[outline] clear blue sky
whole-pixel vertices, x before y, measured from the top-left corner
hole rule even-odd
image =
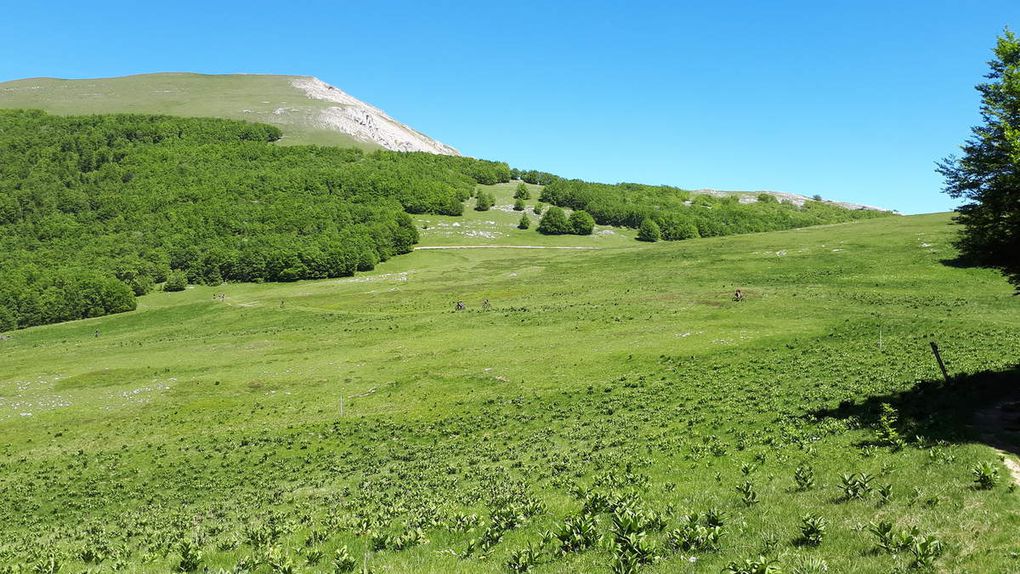
[[[982,77],[996,36],[1006,25],[1020,29],[1020,0],[867,0],[646,2],[452,1],[194,2],[10,2],[0,20],[0,80],[37,76],[80,78],[163,71],[276,73],[313,75],[389,112],[394,117],[469,154],[588,180],[664,183],[690,188],[779,190],[885,206],[909,213],[948,210],[955,202],[941,194],[933,162],[955,151],[978,119],[975,85]]]

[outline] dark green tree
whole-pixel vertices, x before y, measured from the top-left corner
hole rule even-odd
[[[518,228],[524,230],[529,229],[531,222],[526,213],[521,216],[518,224]]]
[[[494,195],[489,192],[481,190],[477,193],[475,209],[477,211],[488,211],[495,203]]]
[[[169,274],[163,288],[164,291],[171,292],[184,291],[188,283],[187,276],[185,272],[176,269]]]
[[[522,182],[518,184],[515,192],[513,197],[516,199],[527,200],[531,198],[530,193],[526,184]]]
[[[554,235],[569,234],[573,231],[563,209],[553,206],[548,209],[540,221],[537,229],[540,233],[548,235]]]
[[[641,241],[654,242],[661,240],[661,231],[659,225],[651,218],[645,218],[640,225],[638,232],[637,239]]]
[[[938,171],[945,179],[944,192],[955,198],[965,199],[966,203],[958,208],[957,221],[963,225],[957,244],[963,260],[1000,269],[1020,291],[1020,41],[1007,29],[998,39],[986,82],[977,85],[982,101],[980,109],[982,124],[972,128],[972,135],[962,146],[962,157],[951,156],[938,163]]]
[[[523,211],[525,208],[525,203],[523,199],[517,198],[514,203],[513,209],[516,211]]]
[[[568,220],[572,233],[578,235],[591,235],[593,231],[595,223],[594,219],[588,212],[581,210],[577,210],[572,213]]]

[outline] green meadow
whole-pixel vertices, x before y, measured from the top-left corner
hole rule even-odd
[[[1020,309],[1008,283],[994,271],[954,265],[956,228],[948,214],[896,217],[787,231],[673,242],[637,243],[634,230],[597,226],[592,236],[547,236],[516,228],[521,213],[511,209],[514,184],[492,186],[497,206],[462,216],[414,216],[422,238],[416,250],[352,277],[280,284],[228,284],[144,295],[134,312],[10,332],[0,343],[0,560],[0,572],[648,572],[764,572],[767,563],[789,572],[1020,572],[1020,496],[1005,463],[1019,452],[1016,423],[996,408],[1017,397]],[[937,341],[953,381],[945,384],[928,342]]]

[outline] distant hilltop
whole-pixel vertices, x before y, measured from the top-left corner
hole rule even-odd
[[[178,116],[215,117],[263,122],[280,127],[284,134],[281,144],[351,145],[363,148],[454,155],[460,155],[457,150],[399,122],[384,112],[314,77],[302,76],[234,74],[230,75],[207,75],[187,73],[158,73],[114,78],[69,80],[49,78],[33,78],[0,83],[0,108],[33,108],[59,114],[130,113],[164,114]]]

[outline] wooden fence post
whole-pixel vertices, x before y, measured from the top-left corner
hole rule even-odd
[[[934,341],[930,341],[930,346],[933,353],[937,361],[939,367],[947,384],[951,383],[950,377],[945,366],[938,347],[937,343]]]

